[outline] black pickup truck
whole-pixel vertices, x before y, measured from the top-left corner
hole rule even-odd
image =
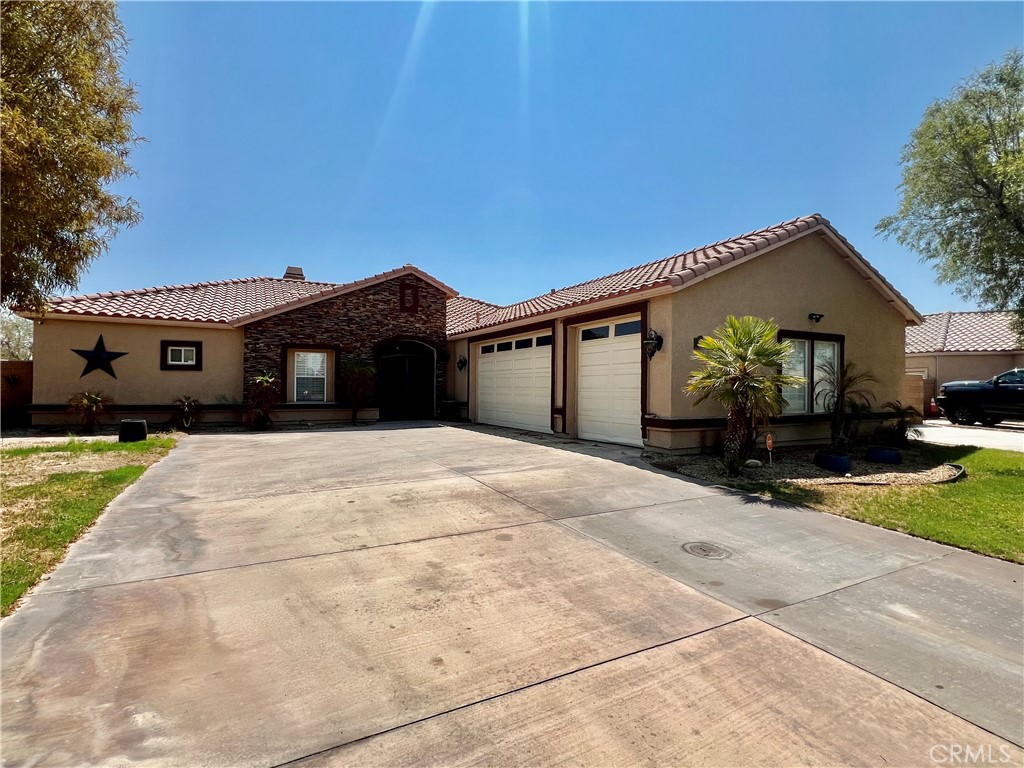
[[[978,422],[989,426],[997,424],[1005,419],[1024,420],[1024,368],[1016,368],[984,381],[956,381],[942,384],[935,402],[952,424],[970,425]]]

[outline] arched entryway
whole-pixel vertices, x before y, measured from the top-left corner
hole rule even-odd
[[[429,419],[435,417],[436,362],[436,350],[425,343],[413,340],[395,340],[382,343],[377,350],[377,396],[381,420],[402,420]]]

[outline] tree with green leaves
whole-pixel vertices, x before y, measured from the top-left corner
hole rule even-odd
[[[0,360],[32,360],[33,325],[32,321],[17,316],[8,310],[0,310]]]
[[[49,294],[76,288],[87,265],[104,252],[120,228],[135,224],[141,218],[135,200],[112,193],[109,184],[134,173],[128,162],[131,149],[140,139],[132,129],[131,118],[138,110],[134,87],[122,77],[121,64],[128,43],[113,0],[46,2],[18,2],[6,0],[0,4],[3,44],[0,48],[0,119],[2,123],[0,247],[3,306],[42,309]]]
[[[697,397],[697,405],[710,398],[723,405],[727,412],[727,423],[724,441],[725,463],[728,474],[735,477],[754,450],[758,426],[781,413],[787,404],[781,388],[802,386],[805,378],[782,373],[783,365],[793,353],[793,344],[778,339],[779,327],[771,321],[751,316],[739,317],[729,316],[713,335],[702,337],[692,357],[704,366],[694,370],[684,391]]]
[[[922,260],[935,262],[939,281],[954,285],[957,293],[991,308],[1017,311],[1017,331],[1024,337],[1024,115],[1024,55],[1016,49],[997,62],[963,81],[948,98],[931,103],[902,153],[901,199],[897,213],[882,219],[875,229],[922,255]]]

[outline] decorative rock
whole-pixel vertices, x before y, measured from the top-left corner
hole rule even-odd
[[[754,459],[748,459],[744,464],[744,468],[759,468],[763,467],[763,463],[761,461]]]

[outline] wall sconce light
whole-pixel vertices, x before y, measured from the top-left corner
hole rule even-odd
[[[823,319],[825,315],[821,313],[809,313],[807,318],[815,323],[820,323],[822,319]]]
[[[457,360],[456,365],[458,371],[460,372],[464,371],[467,366],[468,362],[467,358],[463,355],[460,355]]]
[[[652,359],[655,354],[662,349],[663,343],[663,337],[653,329],[648,331],[647,337],[642,343],[643,349],[649,360]]]

